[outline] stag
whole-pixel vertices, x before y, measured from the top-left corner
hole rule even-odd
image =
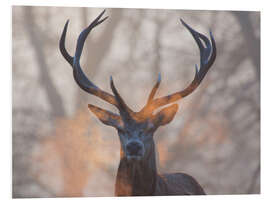
[[[103,124],[111,126],[117,130],[120,141],[120,161],[117,173],[115,188],[115,196],[138,196],[143,195],[147,196],[156,195],[201,195],[205,194],[204,190],[196,180],[191,176],[183,173],[161,174],[157,172],[155,152],[155,145],[153,136],[158,127],[168,124],[172,121],[178,109],[178,104],[172,103],[182,99],[192,93],[200,84],[215,60],[216,56],[216,48],[214,38],[210,30],[210,40],[204,35],[194,30],[181,19],[180,20],[183,25],[191,34],[195,40],[200,50],[200,67],[195,66],[195,75],[193,81],[183,90],[169,95],[158,98],[154,98],[161,81],[160,73],[157,81],[151,91],[146,104],[138,113],[131,110],[120,95],[114,84],[112,76],[110,79],[110,84],[113,95],[101,89],[88,79],[81,68],[80,63],[80,58],[86,38],[93,28],[105,21],[109,17],[101,18],[105,12],[105,9],[90,25],[81,32],[78,38],[76,47],[75,56],[73,57],[68,53],[65,47],[65,40],[69,19],[65,25],[60,40],[59,47],[63,56],[73,69],[73,75],[75,80],[79,87],[88,93],[96,96],[115,106],[119,110],[119,115],[91,104],[88,105],[90,110]],[[164,108],[156,113],[153,112],[162,106],[170,104],[172,105]]]

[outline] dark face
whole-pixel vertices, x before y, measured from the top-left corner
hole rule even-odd
[[[153,135],[159,126],[168,124],[174,117],[178,109],[177,103],[163,109],[159,112],[146,118],[140,119],[139,120],[134,117],[134,119],[128,121],[124,119],[120,116],[106,110],[96,107],[92,105],[89,105],[89,109],[98,117],[100,121],[107,125],[112,126],[117,129],[124,157],[129,161],[140,161],[146,158],[150,152],[154,144]]]
[[[127,159],[129,161],[139,161],[145,158],[145,157],[149,152],[148,153],[148,149],[152,148],[150,146],[154,144],[153,135],[153,134],[155,130],[151,124],[147,122],[143,122],[145,123],[135,123],[128,125],[127,123],[124,128],[120,129],[118,129],[118,133],[120,140],[122,149],[124,153],[124,155]]]

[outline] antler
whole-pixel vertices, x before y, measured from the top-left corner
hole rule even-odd
[[[105,21],[108,17],[108,16],[100,20],[100,19],[106,11],[104,9],[99,16],[86,28],[81,32],[78,38],[76,48],[75,56],[73,57],[68,53],[65,47],[65,41],[67,29],[69,21],[68,19],[64,27],[60,40],[59,48],[63,56],[67,61],[73,68],[73,74],[74,78],[77,83],[83,90],[100,98],[115,106],[122,112],[124,107],[126,109],[123,111],[132,112],[129,108],[124,102],[123,100],[119,102],[119,97],[116,97],[102,90],[89,80],[82,70],[80,64],[80,59],[84,44],[87,37],[93,28]]]
[[[128,122],[133,120],[132,116],[134,116],[134,112],[127,106],[122,98],[118,92],[114,84],[112,76],[110,78],[110,82],[111,88],[115,96],[115,98],[118,104],[118,108],[121,116],[127,121],[128,121]]]
[[[155,93],[159,85],[160,81],[160,78],[159,80],[155,86],[157,88],[153,88],[151,95],[146,105],[141,111],[141,113],[143,113],[147,112],[148,114],[153,112],[156,109],[161,106],[177,101],[190,94],[198,87],[204,78],[206,74],[214,62],[216,57],[216,47],[214,38],[210,30],[210,34],[211,44],[208,38],[204,35],[194,30],[181,19],[180,18],[181,23],[187,28],[192,35],[196,42],[199,48],[200,52],[200,67],[199,71],[197,65],[195,65],[195,70],[196,70],[194,78],[190,85],[185,88],[184,90],[174,93],[170,95],[155,99],[153,99]],[[202,39],[205,44],[205,47],[201,41]]]
[[[65,41],[68,24],[69,20],[65,24],[60,40],[59,47],[62,55],[73,68],[73,74],[74,78],[77,83],[83,90],[100,98],[117,107],[119,110],[122,117],[128,120],[132,120],[132,118],[136,113],[131,110],[125,103],[116,89],[113,82],[111,77],[111,88],[114,94],[114,96],[102,90],[89,80],[82,70],[80,66],[80,59],[84,44],[87,37],[93,28],[100,24],[108,18],[108,16],[100,20],[105,12],[105,9],[89,26],[82,31],[78,38],[76,48],[75,56],[73,57],[68,53],[65,47]],[[210,68],[214,62],[216,57],[216,47],[214,38],[210,30],[210,40],[204,35],[194,30],[181,19],[180,18],[181,23],[187,28],[192,35],[196,42],[199,48],[200,52],[200,70],[195,64],[195,75],[193,81],[183,90],[170,95],[155,99],[154,98],[156,92],[160,84],[161,80],[161,77],[159,73],[158,79],[151,92],[149,95],[147,103],[143,109],[137,115],[140,117],[142,116],[144,117],[152,114],[154,110],[161,106],[177,101],[190,94],[198,87],[204,78]],[[205,45],[201,42],[203,41]]]

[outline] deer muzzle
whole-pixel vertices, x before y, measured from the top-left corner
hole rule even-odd
[[[126,146],[126,156],[129,161],[137,161],[141,160],[144,154],[144,148],[143,144],[137,141],[133,141],[129,142]]]

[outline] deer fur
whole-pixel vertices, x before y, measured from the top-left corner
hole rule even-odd
[[[124,157],[120,155],[120,161],[117,173],[116,181],[115,186],[115,196],[154,196],[177,195],[204,195],[205,193],[203,189],[195,179],[189,175],[182,173],[162,174],[158,174],[156,166],[155,148],[154,143],[151,147],[151,152],[145,160],[141,162],[130,162]],[[123,154],[122,149],[120,154]]]
[[[81,32],[78,39],[76,49],[75,56],[70,56],[65,47],[65,39],[69,20],[66,23],[60,41],[59,47],[63,56],[72,67],[74,79],[81,89],[88,93],[96,96],[115,106],[119,111],[119,115],[90,104],[88,105],[89,109],[103,124],[114,127],[117,130],[121,145],[120,154],[120,161],[117,173],[115,188],[115,196],[132,196],[173,195],[204,195],[205,193],[203,189],[193,177],[184,173],[162,174],[158,174],[156,164],[154,136],[155,131],[161,126],[166,125],[172,121],[178,109],[178,104],[171,104],[191,94],[200,84],[215,60],[216,56],[216,49],[214,37],[210,31],[210,40],[204,35],[194,30],[182,20],[181,21],[194,38],[200,50],[200,69],[196,66],[194,79],[185,89],[163,97],[158,98],[154,98],[156,92],[160,84],[161,76],[159,75],[157,82],[149,95],[146,105],[138,112],[132,111],[124,101],[117,90],[111,77],[110,82],[113,95],[102,90],[87,78],[80,66],[80,59],[85,40],[92,29],[106,20],[109,17],[101,18],[105,11],[105,9],[90,25]],[[158,108],[168,104],[170,105],[159,110],[155,113]]]

